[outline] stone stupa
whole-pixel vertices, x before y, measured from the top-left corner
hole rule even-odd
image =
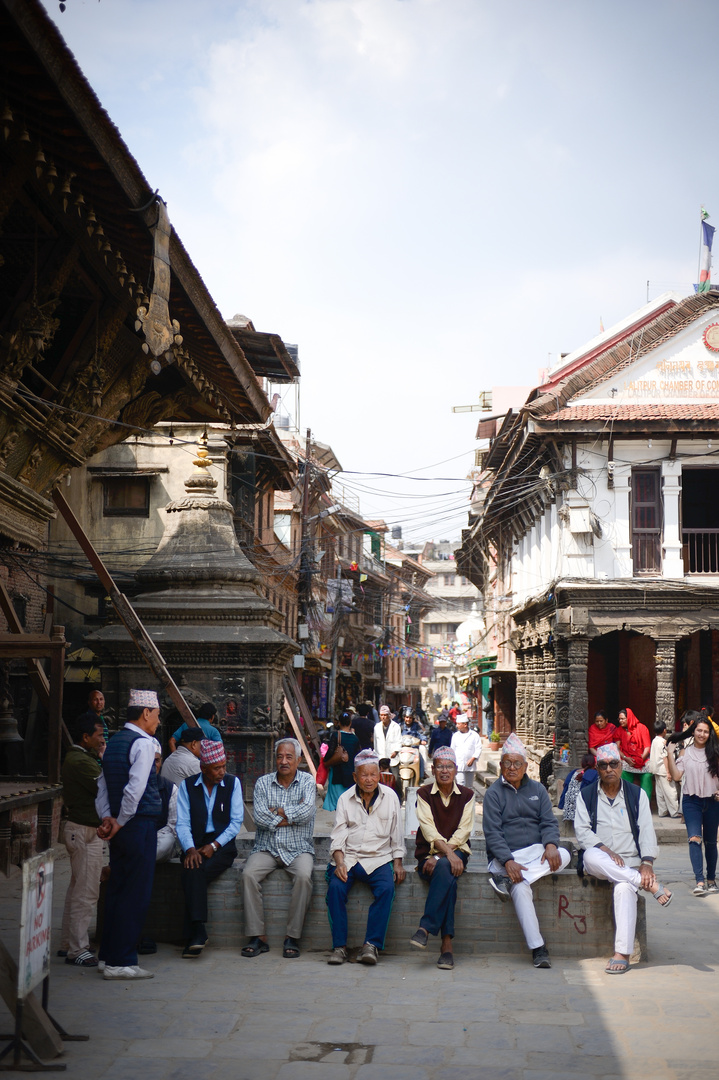
[[[285,727],[282,682],[285,666],[300,647],[279,629],[283,616],[261,592],[262,576],[242,551],[235,535],[232,504],[216,496],[217,482],[207,471],[212,462],[203,446],[193,462],[197,468],[185,483],[186,497],[166,505],[167,523],[157,551],[135,574],[142,591],[133,600],[134,607],[192,708],[204,701],[213,701],[218,709],[218,722],[227,750],[229,770],[240,776],[248,798],[257,777],[273,768],[273,741]],[[153,678],[122,623],[113,622],[87,636],[87,643],[100,657],[106,694],[114,692],[122,710],[131,687],[155,685]],[[181,722],[169,696],[163,700],[163,731],[168,738]]]

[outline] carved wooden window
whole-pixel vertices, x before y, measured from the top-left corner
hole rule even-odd
[[[103,515],[107,516],[148,517],[150,501],[149,490],[149,477],[106,477],[103,482],[104,494]]]
[[[656,574],[661,572],[661,540],[662,516],[660,468],[634,468],[632,472],[632,542],[634,574]]]

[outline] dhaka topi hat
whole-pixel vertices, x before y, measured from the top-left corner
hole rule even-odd
[[[507,738],[501,750],[501,757],[511,754],[516,754],[527,760],[527,754],[525,746],[516,734],[513,731]]]
[[[443,760],[449,761],[456,766],[457,762],[455,753],[450,746],[441,746],[435,750],[432,756],[432,761]]]
[[[202,739],[200,745],[200,760],[201,764],[206,765],[220,764],[226,762],[226,757],[224,745],[220,742],[210,740],[206,739]]]
[[[153,709],[159,709],[160,705],[156,691],[149,690],[141,690],[131,689],[128,703],[129,707],[133,707]]]
[[[618,746],[614,743],[609,743],[595,749],[597,765],[601,762],[611,762],[609,761],[619,762],[621,758],[620,752]]]
[[[154,753],[162,755],[162,750],[160,742],[155,738],[152,739]]]
[[[379,756],[373,749],[366,749],[359,752],[354,759],[354,768],[355,770],[364,765],[379,765]]]

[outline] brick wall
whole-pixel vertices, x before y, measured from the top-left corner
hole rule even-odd
[[[536,910],[549,951],[557,956],[580,957],[604,956],[613,946],[614,933],[610,884],[589,878],[579,879],[572,869],[544,878],[534,887]],[[468,870],[460,881],[455,920],[456,926],[455,948],[456,954],[522,953],[527,950],[511,903],[501,904],[490,887],[486,870]],[[210,887],[208,932],[212,946],[237,948],[245,943],[240,872],[245,861],[240,859]],[[159,864],[145,933],[159,941],[182,943],[183,906],[179,862]],[[417,927],[424,907],[427,886],[408,868],[407,879],[397,889],[385,948],[392,953],[410,953],[409,939]],[[266,927],[271,947],[279,948],[285,936],[286,915],[291,885],[288,875],[282,870],[273,872],[264,883]],[[306,917],[302,942],[305,949],[328,950],[331,944],[325,900],[324,866],[315,865],[313,899]],[[349,945],[362,944],[370,895],[367,885],[355,885],[348,901]],[[642,957],[646,959],[646,928],[644,898],[640,895],[637,932]]]

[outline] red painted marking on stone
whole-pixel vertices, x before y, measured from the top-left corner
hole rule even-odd
[[[587,933],[586,916],[572,914],[569,910],[569,898],[565,895],[560,893],[558,905],[558,919],[564,914],[573,921],[574,929],[582,935]]]

